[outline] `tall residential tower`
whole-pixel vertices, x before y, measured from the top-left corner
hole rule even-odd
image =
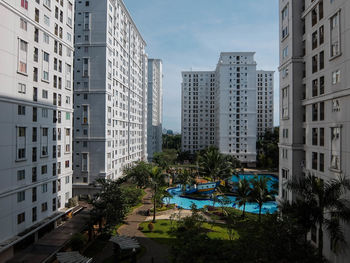
[[[0,146],[0,261],[3,262],[12,256],[15,250],[13,246],[20,242],[26,242],[38,239],[38,230],[42,235],[45,229],[53,228],[58,220],[68,212],[66,205],[72,196],[72,151],[73,77],[73,41],[74,1],[63,0],[59,1],[0,0],[0,54],[2,62],[0,64],[0,125],[1,129]]]
[[[148,104],[147,129],[147,148],[148,160],[152,161],[154,153],[162,151],[162,123],[163,97],[162,99],[163,91],[163,78],[162,61],[159,59],[149,59],[148,62]]]
[[[75,12],[76,16],[75,39],[74,98],[75,107],[74,124],[74,175],[73,184],[74,194],[85,194],[92,193],[96,190],[93,185],[97,178],[115,179],[121,176],[124,168],[135,161],[147,159],[147,60],[145,52],[146,44],[131,17],[122,0],[95,0],[93,1],[77,1]]]
[[[350,157],[350,79],[349,75],[350,61],[350,21],[349,17],[350,1],[346,0],[304,0],[300,1],[280,0],[280,143],[280,198],[291,200],[295,198],[283,185],[286,180],[311,175],[326,181],[336,178],[340,175],[344,175],[349,179],[350,165],[349,161]],[[323,245],[324,255],[332,262],[342,263],[349,262],[350,251],[337,255],[331,245],[330,239],[325,230]],[[316,246],[319,241],[317,227],[311,229],[309,238]],[[345,237],[349,243],[350,229],[348,226],[343,229]]]
[[[240,161],[248,166],[254,166],[256,162],[256,143],[258,131],[257,129],[258,121],[262,124],[268,124],[264,127],[271,128],[273,120],[272,116],[273,106],[272,102],[273,94],[273,72],[257,71],[253,52],[226,52],[221,54],[215,71],[190,71],[182,72],[182,151],[188,151],[192,153],[205,148],[211,145],[217,146],[222,153],[236,156]],[[260,104],[266,106],[268,112],[265,115],[265,108],[258,120],[257,109]]]

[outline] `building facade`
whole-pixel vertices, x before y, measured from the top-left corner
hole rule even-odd
[[[147,59],[145,52],[146,44],[133,21],[122,0],[104,0],[102,1],[77,1],[76,6],[75,49],[74,92],[75,111],[74,122],[74,172],[73,185],[74,195],[87,194],[95,191],[94,183],[97,178],[115,179],[121,176],[125,167],[136,161],[147,159]]]
[[[350,87],[350,80],[348,75],[350,64],[349,56],[350,22],[347,16],[350,9],[350,2],[346,0],[323,1],[307,0],[300,1],[280,0],[280,95],[280,192],[279,197],[291,201],[294,197],[291,192],[283,187],[283,182],[310,174],[326,181],[335,178],[339,175],[349,176],[350,165],[348,161],[350,157],[350,145],[349,141],[350,127],[349,117]],[[344,263],[349,261],[350,254],[349,250],[336,256],[331,246],[329,236],[324,232],[324,254],[331,262]],[[310,238],[314,244],[318,244],[317,226],[310,232]],[[344,227],[344,236],[349,243],[350,227]]]
[[[274,126],[273,123],[274,105],[274,71],[264,71],[258,70],[257,73],[257,136],[260,140],[264,135],[266,131],[272,131]]]
[[[214,136],[215,126],[214,117],[215,72],[211,71],[206,72],[200,71],[190,71],[186,72],[182,72],[182,147],[182,151],[188,151],[192,153],[206,148],[211,145],[214,145]]]
[[[162,99],[163,91],[163,78],[162,61],[159,59],[148,59],[148,90],[147,115],[147,150],[148,160],[152,161],[154,153],[162,151],[162,123],[163,97]]]
[[[268,123],[269,127],[273,124],[273,117],[271,116],[273,111],[273,72],[257,71],[253,52],[226,52],[221,54],[215,71],[190,71],[182,72],[182,151],[188,151],[192,153],[205,148],[211,145],[215,145],[222,153],[233,155],[248,166],[255,166],[256,160],[256,147],[258,118],[257,117],[257,107],[258,103],[268,107],[267,114],[262,114],[260,119],[262,124]],[[264,72],[261,83],[261,87],[257,86],[257,82],[258,76]],[[259,87],[263,94],[258,96]],[[267,83],[265,86],[265,73]]]
[[[0,0],[0,33],[1,37],[0,46],[0,52],[2,60],[0,64],[0,118],[1,134],[0,143],[0,175],[1,179],[0,190],[0,261],[3,262],[14,254],[14,246],[27,239],[34,240],[38,238],[38,231],[56,224],[59,219],[68,211],[67,204],[72,195],[72,130],[73,98],[73,61],[74,1],[66,0],[56,1]]]

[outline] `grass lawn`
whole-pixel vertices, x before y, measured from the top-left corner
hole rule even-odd
[[[144,222],[139,225],[143,228],[142,232],[149,238],[153,239],[158,242],[164,244],[170,244],[173,238],[171,235],[171,220],[156,220],[158,221],[154,224],[154,228],[152,232],[148,231],[148,226],[149,222]],[[228,240],[229,238],[226,227],[222,224],[214,224],[214,225],[207,223],[203,223],[203,227],[207,232],[208,237],[212,239],[219,239]],[[234,239],[238,239],[240,235],[237,230],[234,235]],[[174,221],[173,224],[177,224]]]

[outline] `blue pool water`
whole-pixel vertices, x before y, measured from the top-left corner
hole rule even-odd
[[[209,199],[207,200],[198,200],[190,199],[185,197],[181,197],[182,193],[181,186],[176,187],[168,189],[168,192],[173,196],[170,198],[165,198],[164,201],[167,204],[177,204],[177,206],[186,209],[191,209],[192,204],[194,204],[200,209],[207,205],[212,206],[213,204],[213,201]],[[262,214],[270,213],[271,214],[277,211],[277,204],[275,201],[271,201],[264,204],[262,208]],[[259,213],[259,208],[256,203],[247,203],[245,211],[252,213]],[[224,206],[227,207],[234,207],[238,209],[243,210],[243,206],[241,207],[235,204],[236,197],[232,196],[228,196],[230,203]],[[273,183],[279,180],[271,175],[258,175],[261,176],[266,176],[272,179],[269,183],[269,188],[271,188]],[[250,181],[255,175],[240,175],[240,179],[245,177]],[[238,177],[234,176],[230,179],[233,181],[238,181]],[[216,207],[221,207],[222,205],[217,202],[214,205]],[[218,197],[221,198],[223,197]]]

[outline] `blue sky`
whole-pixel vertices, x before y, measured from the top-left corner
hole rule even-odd
[[[275,70],[275,125],[278,125],[278,56],[278,0],[124,0],[127,7],[147,44],[147,52],[150,58],[159,58],[163,60],[163,84],[164,94],[163,127],[177,131],[181,131],[181,70],[214,70],[218,61],[220,52],[225,51],[256,51],[255,59],[258,65],[256,69]]]

